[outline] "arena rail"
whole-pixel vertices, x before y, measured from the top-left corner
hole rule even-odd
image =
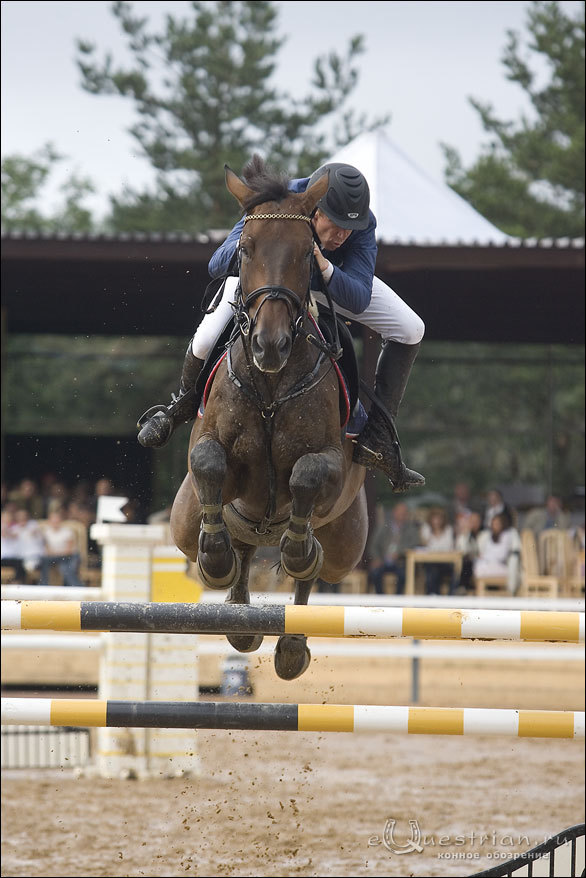
[[[320,606],[263,606],[187,603],[155,603],[52,601],[2,601],[2,629],[15,630],[98,631],[194,634],[262,634],[266,635],[297,634],[320,637],[411,637],[421,639],[470,639],[584,643],[584,613],[573,612],[412,608]]]

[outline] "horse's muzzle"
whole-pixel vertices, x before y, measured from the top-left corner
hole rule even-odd
[[[268,373],[278,373],[286,364],[292,350],[292,337],[290,333],[283,332],[274,337],[265,331],[261,330],[254,333],[251,339],[251,348],[255,364],[260,371]]]

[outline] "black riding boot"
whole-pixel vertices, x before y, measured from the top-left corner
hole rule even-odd
[[[146,447],[162,447],[167,444],[176,426],[181,423],[189,422],[195,418],[197,411],[197,402],[195,393],[193,392],[204,362],[193,355],[190,341],[185,358],[181,375],[179,395],[173,398],[170,406],[160,405],[151,408],[140,417],[137,427],[141,428],[137,438],[140,444]]]
[[[401,493],[412,487],[422,487],[425,483],[425,478],[418,473],[407,468],[403,462],[398,437],[394,428],[380,410],[372,404],[366,426],[356,441],[354,461],[368,468],[374,468],[383,472],[392,483],[394,493]],[[402,344],[392,341],[384,341],[377,364],[375,379],[375,392],[395,421],[408,380],[411,369],[419,349],[420,344],[410,345]]]

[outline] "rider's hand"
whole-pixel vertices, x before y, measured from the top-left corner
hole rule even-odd
[[[317,264],[319,268],[322,272],[327,270],[330,264],[328,260],[324,257],[316,242],[314,242],[314,256],[316,260]]]

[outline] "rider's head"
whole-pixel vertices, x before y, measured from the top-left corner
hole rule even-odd
[[[351,231],[366,229],[369,223],[369,208],[370,196],[368,184],[361,172],[353,166],[342,163],[330,163],[324,165],[314,172],[308,183],[308,188],[312,185],[325,173],[329,171],[329,184],[327,192],[320,200],[317,206],[319,211],[325,215],[338,228]]]

